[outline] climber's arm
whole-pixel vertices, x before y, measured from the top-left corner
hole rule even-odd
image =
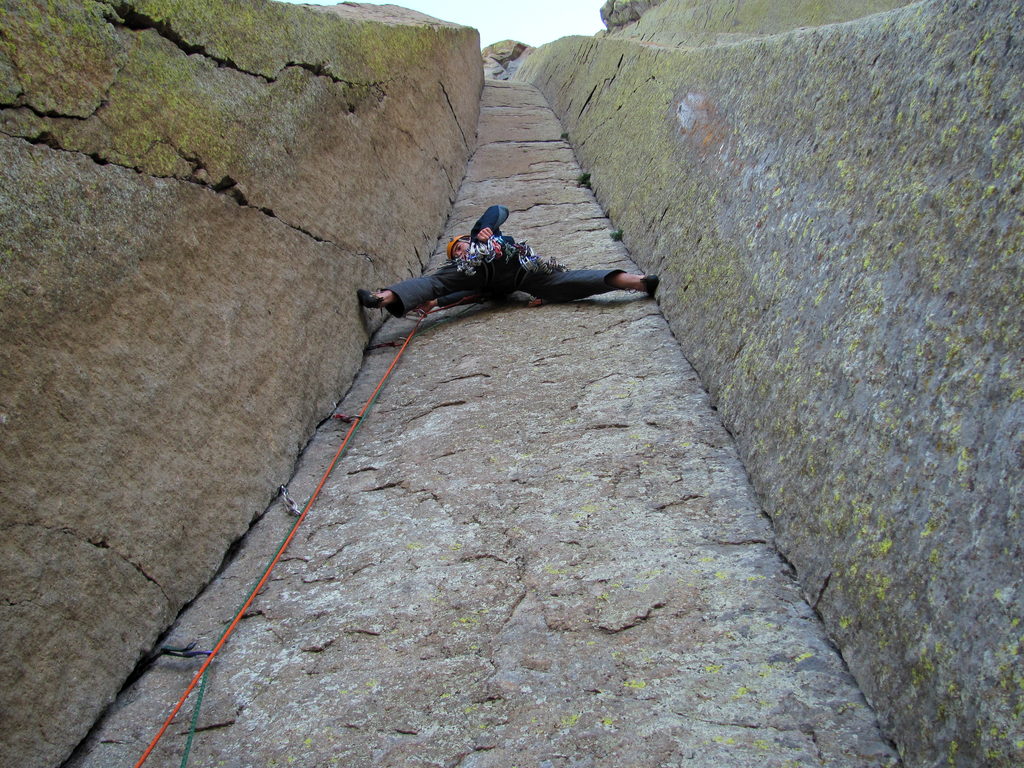
[[[488,208],[478,220],[471,231],[471,236],[473,240],[479,240],[478,236],[482,230],[489,229],[492,236],[501,236],[500,227],[509,216],[509,208],[499,205],[493,205]]]

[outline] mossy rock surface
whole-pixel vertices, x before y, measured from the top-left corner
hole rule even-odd
[[[636,39],[645,43],[672,46],[699,46],[731,42],[752,37],[777,34],[804,27],[814,27],[848,21],[910,4],[907,0],[751,0],[628,0],[610,0],[602,9],[602,17],[612,36]]]
[[[775,524],[777,539],[909,765],[1015,766],[1024,761],[1022,670],[1019,654],[1024,529],[1020,461],[1024,445],[1024,378],[1019,341],[1024,331],[1021,190],[1024,185],[1022,11],[1012,2],[966,5],[938,0],[916,4],[853,22],[697,50],[671,50],[614,39],[568,39],[537,49],[519,76],[540,86],[565,124],[596,193],[637,260],[662,276],[662,307],[742,447],[745,462]]]
[[[474,143],[482,76],[477,32],[419,17],[399,26],[258,0],[201,2],[27,0],[0,4],[0,375],[0,481],[4,511],[2,644],[8,651],[0,665],[0,687],[6,692],[0,741],[0,765],[57,766],[67,757],[178,612],[213,576],[230,546],[266,508],[307,438],[349,385],[375,320],[357,307],[353,290],[420,273],[441,233]]]
[[[0,116],[0,131],[157,176],[178,178],[220,190],[230,188],[242,201],[270,211],[302,230],[368,253],[373,246],[373,237],[353,237],[342,222],[366,217],[367,211],[348,208],[346,202],[362,198],[358,186],[379,172],[385,146],[411,144],[427,125],[458,125],[466,146],[471,141],[475,105],[458,91],[446,95],[443,83],[453,69],[469,66],[463,52],[477,35],[473,30],[423,19],[410,26],[354,19],[263,0],[214,3],[149,0],[121,3],[30,0],[0,18],[0,33],[6,41],[5,89],[12,95]],[[459,161],[442,153],[436,160],[420,140],[418,150],[402,156],[401,170],[385,165],[385,187],[406,188],[399,176],[416,176],[431,186],[433,196],[450,196]],[[324,185],[345,187],[328,197],[315,191]],[[416,197],[394,199],[417,213]],[[366,153],[367,141],[377,148]]]

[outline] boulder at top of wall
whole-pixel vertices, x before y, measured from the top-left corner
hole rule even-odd
[[[607,0],[600,10],[600,16],[608,31],[619,29],[639,20],[644,13],[651,8],[660,4],[663,0]]]
[[[506,80],[511,78],[533,50],[530,46],[514,40],[504,40],[486,47],[481,51],[485,73],[489,78]]]

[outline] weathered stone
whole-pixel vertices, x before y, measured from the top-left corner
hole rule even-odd
[[[485,47],[482,52],[485,73],[489,78],[506,80],[513,76],[518,69],[527,58],[533,49],[525,44],[511,40],[506,40]]]
[[[489,45],[482,49],[482,56],[486,58],[490,57],[502,63],[507,63],[520,57],[529,47],[520,42],[512,40],[507,40]]]
[[[759,0],[610,0],[602,7],[601,14],[610,36],[632,38],[642,42],[668,46],[698,46],[739,41],[753,37],[776,34],[804,27],[812,27],[842,22],[908,5],[908,0]]]
[[[600,200],[638,260],[663,274],[663,307],[686,353],[706,381],[774,523],[781,546],[909,765],[1016,766],[1024,763],[1020,642],[1024,599],[1022,485],[1024,285],[1021,192],[1024,169],[1022,10],[1014,1],[970,3],[934,0],[853,22],[702,50],[668,50],[618,39],[566,39],[537,50],[519,75],[539,85],[560,115]]]
[[[302,7],[319,12],[328,12],[346,19],[358,21],[371,21],[391,25],[406,25],[410,24],[432,26],[445,26],[455,28],[460,26],[407,8],[392,4],[377,5],[373,4],[345,1],[334,5],[316,4],[303,4]]]
[[[3,49],[4,106],[23,105],[37,115],[59,115],[71,118],[86,118],[99,108],[127,55],[116,28],[106,22],[104,14],[110,7],[100,3],[77,3],[65,2],[46,5],[40,2],[6,0],[0,18],[0,31],[5,42]]]
[[[419,273],[446,219],[474,139],[481,76],[476,32],[437,23],[394,27],[265,2],[32,2],[5,2],[0,17],[0,234],[0,490],[2,553],[0,765],[53,766],[68,755],[178,611],[212,577],[230,546],[262,511],[319,420],[351,383],[369,327],[351,300],[354,287]]]
[[[638,21],[645,12],[666,0],[607,0],[600,10],[600,17],[608,30],[612,31]]]
[[[653,301],[620,292],[575,304],[526,309],[522,301],[432,316],[424,323],[336,467],[263,593],[212,665],[191,754],[196,765],[493,766],[693,766],[697,768],[798,765],[865,768],[899,764],[771,541],[770,525],[759,510],[736,451]],[[574,183],[580,172],[565,142],[550,138],[551,114],[529,86],[490,82],[484,92],[480,143],[446,234],[465,231],[489,202],[506,202],[513,211],[505,229],[571,265],[634,268],[587,189]],[[161,658],[124,694],[68,768],[128,764],[139,755],[198,664]],[[277,504],[255,527],[226,571],[183,615],[171,634],[176,643],[213,643],[295,521]],[[349,428],[331,419],[311,442],[289,487],[299,501],[309,498]],[[356,414],[394,357],[392,346],[368,350],[365,367],[339,409]],[[154,765],[180,763],[190,705],[156,748]],[[412,321],[390,321],[376,341],[397,341],[412,331]],[[491,179],[477,164],[505,170],[502,180]],[[520,137],[512,144],[501,137],[512,123]]]
[[[216,190],[245,191],[242,200],[316,236],[376,257],[384,233],[384,250],[403,248],[406,242],[386,240],[395,207],[406,210],[414,229],[429,230],[428,218],[407,178],[417,178],[417,190],[428,191],[431,199],[453,195],[459,179],[459,161],[448,153],[437,158],[422,139],[425,124],[457,129],[469,144],[473,131],[465,116],[475,111],[472,90],[446,92],[452,72],[471,64],[463,49],[456,57],[436,57],[434,51],[457,43],[472,32],[444,25],[395,26],[363,21],[343,23],[327,15],[274,3],[193,3],[168,16],[164,4],[151,0],[118,5],[92,4],[90,36],[81,42],[76,35],[82,24],[51,29],[35,19],[51,20],[43,0],[19,4],[32,10],[3,17],[14,38],[28,51],[53,50],[56,68],[77,77],[63,101],[54,95],[48,69],[36,80],[18,71],[25,93],[0,116],[0,131],[152,174],[208,184]],[[79,67],[78,47],[96,48],[93,38],[101,38],[113,46],[98,73]],[[368,178],[393,191],[389,205],[361,205]],[[394,145],[416,147],[398,162],[387,154]],[[434,71],[418,73],[423,59],[430,62]],[[80,91],[90,97],[84,104],[74,98]],[[78,5],[68,0],[57,7]]]

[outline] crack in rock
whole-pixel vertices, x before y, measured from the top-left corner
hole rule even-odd
[[[360,493],[369,493],[395,488],[404,488],[402,481],[392,481],[371,488],[363,489]]]
[[[480,554],[464,555],[458,559],[458,562],[463,563],[485,560],[494,560],[503,564],[508,565],[509,561],[491,553],[482,553]]]
[[[277,216],[272,209],[253,205],[249,203],[242,186],[228,174],[216,183],[204,182],[195,178],[185,178],[147,173],[136,167],[110,161],[97,153],[92,153],[64,148],[52,133],[45,130],[33,137],[19,136],[3,131],[0,134],[10,138],[24,141],[32,145],[45,146],[51,150],[79,156],[88,159],[98,166],[111,166],[124,169],[149,178],[162,179],[188,184],[202,188],[231,199],[240,207],[256,211],[309,238],[316,242],[341,248],[337,243],[323,238],[300,226],[289,222]],[[354,256],[359,256],[370,262],[374,261],[369,255],[357,252]],[[182,158],[190,162],[195,160],[179,153]],[[202,168],[201,164],[194,167],[194,171]]]
[[[460,406],[468,404],[466,400],[454,400],[440,403],[433,406],[428,410],[422,413],[410,417],[407,421],[407,426],[417,420],[426,417],[439,410],[444,408]]]
[[[52,532],[64,534],[76,540],[90,545],[101,550],[107,550],[128,565],[146,580],[156,586],[167,602],[171,602],[170,598],[160,583],[146,571],[142,565],[134,561],[124,553],[113,547],[102,537],[95,539],[87,536],[68,526],[49,526],[39,523],[15,523],[7,528],[19,526],[40,528]]]
[[[825,593],[829,587],[833,573],[830,571],[826,576],[812,604],[812,608],[816,611]]]
[[[202,45],[190,42],[172,26],[170,21],[157,19],[137,9],[130,2],[108,3],[111,12],[104,15],[112,25],[119,26],[134,32],[152,31],[171,43],[188,56],[199,55],[215,63],[219,67],[233,70],[269,83],[277,82],[280,73],[287,69],[298,68],[309,72],[315,76],[327,78],[333,82],[357,88],[365,88],[381,98],[386,94],[382,87],[389,81],[385,80],[361,83],[344,79],[332,73],[325,62],[311,63],[295,61],[286,62],[278,71],[277,76],[271,76],[244,68],[229,57],[216,55]]]
[[[469,148],[470,145],[460,122],[459,121],[458,116],[443,82],[439,80],[439,84],[453,118],[459,130],[465,147]]]
[[[440,381],[438,386],[449,384],[454,382],[467,380],[475,378],[491,378],[491,374],[481,373],[471,373]]]
[[[289,61],[273,76],[247,70],[228,57],[215,55],[201,45],[190,42],[167,21],[157,19],[138,10],[129,2],[107,3],[103,16],[111,25],[135,32],[151,31],[170,42],[187,56],[199,55],[221,67],[260,79],[267,84],[276,82],[281,72],[287,69],[299,68],[314,75],[351,88],[364,89],[380,102],[386,97],[385,85],[390,81],[384,80],[362,83],[345,79],[333,74],[325,63],[310,64],[305,62]],[[154,178],[174,179],[199,186],[231,198],[240,206],[255,210],[320,243],[338,245],[303,227],[280,218],[269,208],[251,204],[242,185],[228,175],[216,182],[210,182],[206,177],[206,167],[202,159],[184,152],[165,139],[157,139],[143,152],[142,157],[159,144],[166,144],[191,167],[191,176],[187,178],[147,173],[139,168],[103,157],[100,153],[64,148],[52,131],[43,129],[33,136],[19,136],[2,130],[0,134],[25,140],[29,143],[87,158],[100,166],[112,165]],[[71,120],[85,122],[98,117],[99,113],[109,104],[105,95],[91,114],[83,116],[63,113],[55,110],[42,110],[28,103],[1,103],[0,110],[21,109],[41,119]],[[373,259],[365,254],[358,254],[372,263]],[[22,89],[18,100],[23,100],[26,92]],[[350,103],[347,110],[352,113],[356,108]]]
[[[207,725],[199,726],[195,728],[195,733],[205,732],[227,728],[235,724],[236,722],[235,718],[231,718],[231,719],[224,721]],[[186,736],[188,731],[182,731],[177,735]]]
[[[199,55],[214,61],[218,66],[227,68],[271,82],[267,76],[246,70],[230,59],[216,56],[208,52],[203,46],[189,43],[175,30],[168,21],[160,21],[135,9],[129,2],[109,3],[110,13],[104,13],[106,19],[114,26],[119,26],[136,32],[150,30],[170,42],[187,55]]]
[[[624,618],[619,621],[601,620],[595,626],[607,634],[616,634],[627,630],[637,626],[652,618],[652,614],[657,610],[664,607],[667,603],[664,601],[659,601],[651,604],[644,613],[634,613],[632,617]]]
[[[62,113],[55,110],[42,110],[29,103],[20,101],[22,97],[26,96],[25,92],[23,91],[18,94],[19,101],[11,103],[0,102],[0,110],[14,110],[23,109],[42,119],[53,119],[70,120],[84,122],[91,119],[107,104],[106,100],[102,100],[95,110],[90,115],[78,115]]]
[[[754,539],[735,540],[737,541],[711,539],[710,542],[716,545],[725,546],[739,546],[762,545],[768,544],[767,540],[752,538]]]

